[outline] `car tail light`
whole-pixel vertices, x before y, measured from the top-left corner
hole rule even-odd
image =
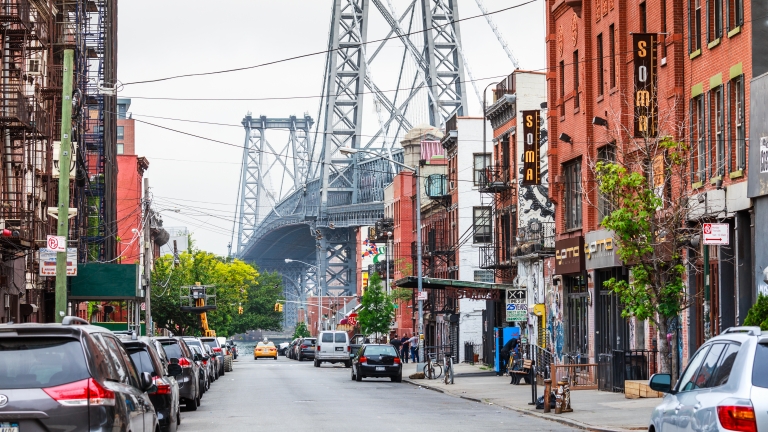
[[[396,357],[394,359],[394,364],[397,365],[401,364],[401,362],[400,358]]]
[[[301,348],[304,349],[311,347],[308,345],[302,345]]]
[[[202,361],[203,365],[207,366],[208,362],[208,360],[204,360]]]
[[[749,405],[726,405],[717,407],[718,418],[723,428],[734,431],[749,432],[757,432],[756,418],[754,409],[749,402]]]
[[[183,368],[187,368],[191,367],[191,364],[187,358],[181,357],[180,359],[179,357],[179,362],[178,364]]]
[[[115,396],[113,392],[104,388],[93,378],[87,379],[54,387],[44,388],[43,391],[59,403],[66,406],[84,406],[88,405],[97,406],[115,406]]]
[[[158,395],[162,395],[171,394],[171,385],[166,383],[164,380],[159,377],[154,377],[153,380],[157,388],[157,391],[149,394]]]
[[[321,349],[320,345],[317,345],[317,351],[320,351]]]
[[[360,363],[367,363],[367,358],[365,356],[361,356],[359,359]]]
[[[350,352],[351,352],[351,346],[347,346],[347,351]]]
[[[216,347],[212,349],[214,353],[215,352],[220,353],[222,352],[222,349],[218,347]]]

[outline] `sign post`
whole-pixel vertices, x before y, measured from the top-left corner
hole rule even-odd
[[[514,322],[527,321],[527,316],[528,308],[526,296],[526,288],[520,289],[510,289],[506,290],[506,322]]]

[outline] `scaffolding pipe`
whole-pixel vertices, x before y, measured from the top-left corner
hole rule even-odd
[[[15,190],[15,183],[13,179],[12,152],[11,145],[11,131],[6,127],[4,131],[5,157],[5,166],[6,186],[7,196],[9,201],[16,197]],[[11,116],[10,105],[13,94],[9,89],[10,73],[10,48],[9,37],[4,35],[3,64],[3,84],[5,95],[4,93],[6,116]]]

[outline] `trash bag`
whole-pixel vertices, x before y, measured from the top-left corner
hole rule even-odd
[[[538,409],[544,409],[544,396],[542,395],[537,398],[537,400],[535,408]],[[550,409],[554,409],[556,404],[555,399],[555,393],[551,391],[550,400]]]

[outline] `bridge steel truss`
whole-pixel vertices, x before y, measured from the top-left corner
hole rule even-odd
[[[412,0],[402,14],[397,13],[390,0],[385,4],[380,0],[334,0],[318,127],[315,141],[321,141],[319,149],[307,146],[308,162],[305,168],[282,163],[266,165],[263,158],[263,152],[277,153],[262,140],[266,121],[248,117],[242,122],[247,132],[240,202],[240,226],[237,251],[240,258],[262,265],[269,259],[287,258],[308,260],[319,268],[317,288],[324,294],[347,295],[356,293],[357,259],[356,255],[357,227],[373,224],[383,216],[383,191],[400,169],[383,157],[403,162],[403,154],[397,139],[413,127],[409,119],[420,113],[428,114],[430,124],[440,127],[455,114],[464,115],[467,108],[463,61],[460,50],[460,36],[456,0]],[[388,41],[399,43],[402,50],[402,61],[395,91],[385,94],[373,80],[372,65]],[[271,168],[285,169],[285,176],[294,179],[294,189],[284,197],[265,196],[264,179]],[[378,116],[378,130],[368,140],[363,140],[363,97],[367,93],[373,100]],[[369,44],[367,38],[370,13],[379,13],[390,28],[387,37]],[[275,241],[302,244],[301,252],[274,246]],[[365,150],[349,157],[341,153],[342,148]],[[406,60],[417,70],[413,77],[404,72]],[[288,268],[278,267],[290,280],[300,284]],[[309,236],[296,234],[298,226],[309,226]],[[262,218],[260,212],[269,200],[273,208]],[[303,243],[314,241],[314,254]],[[427,100],[426,106],[420,106],[419,100]],[[292,234],[278,235],[281,230]]]

